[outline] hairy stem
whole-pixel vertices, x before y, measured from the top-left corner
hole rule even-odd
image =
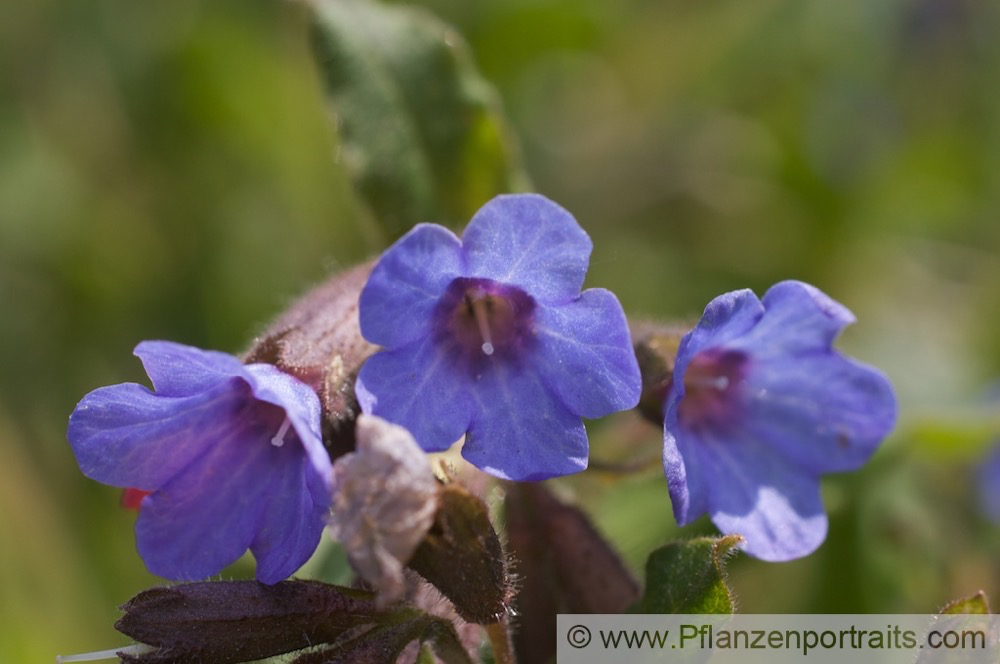
[[[513,652],[512,645],[508,628],[508,623],[505,618],[500,621],[486,625],[486,631],[492,647],[494,655],[494,660],[496,664],[516,664],[516,660]]]

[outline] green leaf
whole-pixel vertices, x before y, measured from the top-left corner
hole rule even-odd
[[[1000,435],[1000,413],[995,409],[970,408],[958,409],[945,413],[921,416],[912,420],[902,434],[912,442],[915,451],[931,460],[955,462],[974,461],[980,459],[997,440]]]
[[[933,621],[935,629],[941,632],[950,632],[961,633],[963,642],[975,634],[975,638],[981,638],[983,643],[995,641],[996,635],[992,625],[994,621],[988,617],[991,613],[988,600],[984,592],[981,590],[973,595],[955,600],[947,604],[939,610],[940,616]],[[940,662],[954,664],[980,662],[997,662],[996,655],[988,659],[974,649],[959,648],[943,656],[942,651],[928,650],[920,650],[914,664],[934,664]],[[943,616],[962,616],[947,618]]]
[[[990,615],[991,611],[988,599],[984,592],[981,590],[973,595],[955,600],[945,605],[938,613],[945,615],[968,615],[972,614],[981,615]]]
[[[646,587],[644,595],[635,608],[635,612],[667,614],[733,614],[735,597],[725,581],[724,560],[741,546],[743,539],[740,535],[729,535],[718,539],[705,537],[686,541],[672,542],[652,553],[646,564]]]
[[[501,113],[497,93],[475,68],[468,46],[456,31],[424,10],[363,0],[314,0],[314,46],[341,143],[337,156],[352,174],[355,184],[389,238],[396,238],[418,222],[433,221],[464,225],[482,204],[497,194],[526,188],[528,182],[519,164],[519,152]]]

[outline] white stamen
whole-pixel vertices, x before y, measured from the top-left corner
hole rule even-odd
[[[290,419],[286,416],[278,431],[271,440],[272,445],[276,447],[281,447],[284,443],[284,438],[291,424]]]
[[[474,299],[472,306],[474,316],[481,336],[483,340],[481,347],[482,351],[488,356],[493,354],[494,348],[492,343],[491,332],[483,299]],[[478,292],[475,297],[482,296]]]
[[[134,655],[140,655],[155,651],[155,648],[145,644],[136,644],[131,646],[79,654],[55,657],[57,664],[61,664],[73,662],[94,661],[109,659],[118,659],[118,653],[124,653]]]
[[[694,387],[718,390],[722,391],[726,390],[729,384],[729,378],[725,376],[709,377],[698,376],[694,377],[685,377],[685,385],[688,387]]]

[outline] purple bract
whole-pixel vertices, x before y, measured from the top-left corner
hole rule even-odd
[[[581,290],[592,247],[591,240],[567,211],[538,194],[498,196],[476,213],[460,239],[445,227],[420,223],[385,252],[374,269],[360,299],[360,326],[366,339],[385,348],[363,364],[355,389],[362,409],[408,428],[425,451],[441,451],[466,434],[463,454],[471,463],[500,478],[535,480],[581,471],[587,466],[588,443],[581,417],[594,418],[636,406],[642,385],[624,314],[616,297],[604,289]]]
[[[172,580],[195,580],[215,575],[250,549],[257,561],[257,579],[270,585],[289,577],[312,555],[322,534],[331,501],[332,464],[320,438],[320,405],[317,395],[305,384],[267,364],[244,365],[231,355],[160,341],[141,342],[135,349],[156,389],[155,393],[138,384],[127,383],[97,389],[86,396],[71,415],[67,434],[83,474],[106,484],[152,492],[142,500],[136,527],[137,549],[151,572]]]
[[[819,492],[821,474],[856,469],[866,462],[895,424],[897,406],[889,380],[879,371],[839,354],[831,345],[841,329],[855,320],[848,310],[812,286],[790,280],[773,286],[760,301],[749,289],[729,293],[712,300],[696,328],[686,335],[679,346],[672,384],[666,400],[663,462],[676,519],[681,526],[708,512],[721,532],[742,534],[746,539],[744,551],[763,560],[782,561],[804,556],[816,549],[826,537],[827,520]]]

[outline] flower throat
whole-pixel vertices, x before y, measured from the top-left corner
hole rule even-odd
[[[438,306],[438,331],[449,338],[469,358],[487,358],[495,355],[506,356],[516,352],[530,342],[533,335],[533,315],[535,303],[531,297],[516,287],[499,284],[490,280],[460,277],[452,281]]]

